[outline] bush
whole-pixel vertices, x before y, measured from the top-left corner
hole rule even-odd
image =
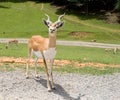
[[[120,11],[120,0],[117,0],[117,2],[115,8],[116,10]]]

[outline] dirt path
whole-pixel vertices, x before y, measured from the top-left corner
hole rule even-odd
[[[91,47],[104,48],[112,48],[113,49],[117,47],[119,49],[120,49],[120,45],[119,44],[115,44],[101,43],[89,42],[75,41],[65,41],[57,40],[57,45],[61,45],[72,46],[80,46]],[[17,39],[19,43],[28,43],[28,39],[26,38],[15,38]],[[9,39],[10,40],[14,40],[11,38],[0,38],[0,43],[7,43]]]
[[[95,63],[89,62],[85,63],[81,63],[76,61],[62,60],[55,60],[54,62],[54,66],[57,67],[65,66],[68,65],[72,65],[76,67],[87,67],[85,66],[94,67],[98,67],[103,68],[108,66],[109,68],[109,66],[116,67],[120,67],[120,65],[118,64],[112,65],[114,64],[109,64]],[[8,57],[0,57],[0,65],[2,65],[6,63],[18,64],[22,64],[20,65],[25,64],[26,64],[27,60],[27,58],[23,58],[19,57],[20,58]],[[40,66],[45,66],[43,64],[43,60],[40,59],[38,62]],[[31,65],[35,64],[34,63],[34,59],[31,60]]]
[[[39,73],[40,76],[41,77],[36,79],[34,76],[33,72],[30,73],[30,78],[28,79],[25,78],[25,74],[24,71],[20,70],[16,70],[18,71],[2,72],[0,72],[0,100],[119,100],[120,96],[120,74],[107,75],[101,76],[86,75],[74,74],[62,74],[54,73],[54,78],[56,85],[56,90],[54,90],[51,92],[47,92],[46,81],[46,75],[43,73]]]

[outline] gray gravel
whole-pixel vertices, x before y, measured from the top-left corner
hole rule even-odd
[[[18,70],[17,71],[5,72],[0,72],[0,100],[120,100],[120,74],[118,73],[110,75],[96,76],[90,75],[72,74],[66,74],[54,73],[54,79],[56,83],[56,90],[54,90],[51,92],[47,92],[46,83],[46,77],[45,73],[39,73],[40,77],[39,79],[34,78],[34,72],[31,72],[30,75],[30,79],[26,79],[25,76],[24,71]]]
[[[57,42],[57,45],[61,45],[72,46],[80,46],[91,47],[104,48],[109,48],[113,49],[117,47],[119,49],[120,49],[120,45],[118,44],[112,44],[104,43],[90,42],[76,41],[67,41],[63,40],[65,41],[61,40],[63,41],[60,40],[55,41]],[[26,38],[15,38],[17,39],[19,43],[28,43],[28,39]],[[10,40],[13,38],[11,38],[0,38],[0,43],[7,43],[9,39]]]

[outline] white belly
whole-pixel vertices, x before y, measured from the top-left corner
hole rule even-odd
[[[53,59],[55,58],[56,52],[55,48],[48,48],[50,49],[46,50],[43,51],[44,55],[44,56],[46,60]],[[33,53],[36,57],[37,55],[37,58],[42,58],[41,52],[39,51],[33,51]]]

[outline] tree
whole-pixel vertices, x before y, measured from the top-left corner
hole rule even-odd
[[[120,11],[120,0],[117,0],[117,2],[115,6],[115,9],[119,11]]]

